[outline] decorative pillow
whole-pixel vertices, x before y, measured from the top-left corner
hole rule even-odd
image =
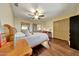
[[[31,35],[29,31],[27,30],[24,32],[25,36],[30,36]]]

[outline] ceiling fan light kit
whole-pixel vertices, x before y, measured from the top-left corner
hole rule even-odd
[[[38,19],[39,16],[35,15],[34,18],[37,19]]]

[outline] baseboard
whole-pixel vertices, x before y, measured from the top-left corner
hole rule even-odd
[[[59,39],[57,40],[67,41],[67,42],[69,41],[58,38],[55,38],[55,37],[52,39]]]
[[[70,41],[61,39],[59,38],[53,37],[53,39],[56,39],[68,42],[69,46],[70,45]]]
[[[52,38],[54,39],[56,39],[63,40],[55,37],[54,37]]]

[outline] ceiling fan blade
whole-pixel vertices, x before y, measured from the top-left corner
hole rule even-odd
[[[35,19],[33,16],[32,19]]]
[[[39,20],[41,19],[39,18],[38,18]]]
[[[34,15],[30,14],[26,14],[32,18],[34,18]]]
[[[39,15],[39,17],[44,17],[46,15]]]
[[[27,15],[32,16],[33,16],[35,15],[29,14]]]

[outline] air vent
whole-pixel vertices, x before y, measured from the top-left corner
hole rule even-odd
[[[18,7],[18,3],[13,4]]]

